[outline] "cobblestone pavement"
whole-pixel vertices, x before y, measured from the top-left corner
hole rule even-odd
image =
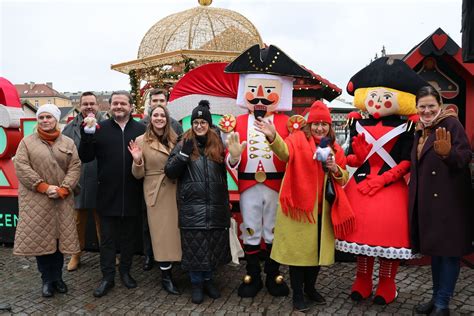
[[[107,296],[97,299],[92,296],[93,289],[97,286],[101,276],[99,268],[99,255],[95,253],[87,253],[83,256],[82,265],[79,270],[72,272],[65,271],[63,277],[69,288],[69,293],[65,295],[56,294],[53,298],[42,298],[40,292],[41,282],[34,258],[14,257],[11,248],[0,246],[0,303],[5,302],[11,303],[13,314],[58,314],[62,315],[75,314],[105,314],[132,315],[153,314],[184,315],[298,315],[303,313],[292,312],[291,297],[274,298],[264,289],[253,299],[242,299],[237,296],[237,289],[245,270],[243,266],[226,266],[220,269],[216,276],[216,283],[221,290],[222,298],[215,300],[207,298],[201,305],[191,303],[191,288],[188,278],[178,267],[174,268],[175,279],[183,293],[179,296],[168,295],[160,286],[160,274],[157,267],[147,272],[142,271],[142,257],[135,256],[132,274],[140,285],[135,289],[126,289],[116,276],[116,285]],[[327,301],[325,306],[312,305],[307,314],[320,315],[411,315],[415,305],[430,298],[431,279],[429,266],[401,266],[397,278],[399,289],[399,295],[396,301],[387,306],[374,305],[371,301],[360,303],[353,303],[348,297],[355,268],[355,263],[337,263],[331,267],[323,268],[318,279],[317,288]],[[454,315],[474,315],[474,270],[463,266],[450,308]],[[288,276],[287,269],[283,267],[284,275]]]

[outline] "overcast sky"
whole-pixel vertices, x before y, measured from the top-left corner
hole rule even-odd
[[[0,0],[0,75],[15,83],[22,83],[32,81],[39,83],[52,82],[58,91],[110,90],[129,89],[129,80],[127,75],[111,70],[110,65],[136,59],[139,45],[147,30],[165,16],[197,6],[197,0],[29,0]],[[265,43],[277,45],[292,58],[344,89],[351,76],[370,62],[376,53],[380,54],[383,44],[388,54],[405,53],[440,27],[461,46],[461,0],[314,0],[310,1],[296,0],[214,0],[212,6],[234,10],[246,16],[257,28]]]

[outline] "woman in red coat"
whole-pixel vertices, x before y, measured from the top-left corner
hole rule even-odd
[[[430,302],[416,306],[416,312],[422,314],[441,315],[449,315],[449,302],[454,290],[460,268],[460,257],[472,252],[473,229],[473,204],[469,166],[472,155],[467,136],[454,111],[444,107],[439,93],[431,86],[421,88],[417,95],[417,110],[421,120],[418,124],[411,156],[411,173],[409,206],[410,222],[410,237],[413,251],[426,255],[430,255],[432,260],[433,294]]]

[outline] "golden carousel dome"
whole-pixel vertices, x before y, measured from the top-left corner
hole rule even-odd
[[[230,52],[239,53],[258,42],[263,47],[263,43],[259,33],[253,24],[246,18],[242,15],[234,11],[220,8],[213,8],[208,6],[211,1],[207,0],[200,0],[200,6],[174,14],[168,16],[162,19],[152,26],[142,39],[138,52],[138,60],[156,55],[165,54],[170,52],[186,50]]]

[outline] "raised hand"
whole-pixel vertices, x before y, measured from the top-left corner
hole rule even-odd
[[[182,145],[181,153],[185,154],[185,155],[189,156],[192,154],[194,147],[194,143],[193,139],[185,139],[183,142],[183,147]]]
[[[268,122],[263,119],[261,118],[263,117],[258,117],[256,121],[254,123],[256,130],[264,134],[269,142],[272,143],[274,140],[276,136],[276,131],[275,127],[272,122]]]
[[[440,128],[442,127],[438,128],[437,128],[435,132],[436,136],[436,140],[434,142],[434,151],[439,155],[443,157],[444,157],[448,156],[451,150],[451,135],[449,131],[446,131],[446,128]]]
[[[228,136],[226,140],[227,148],[231,157],[232,162],[235,163],[238,161],[242,153],[246,146],[246,140],[241,143],[240,142],[239,133],[237,132],[231,132]]]
[[[139,165],[141,164],[142,160],[142,150],[134,140],[131,140],[128,146],[128,149],[133,158],[134,162]]]
[[[359,134],[353,138],[352,147],[352,149],[360,164],[364,161],[367,156],[372,148],[373,145],[366,142],[364,133],[360,134]]]

